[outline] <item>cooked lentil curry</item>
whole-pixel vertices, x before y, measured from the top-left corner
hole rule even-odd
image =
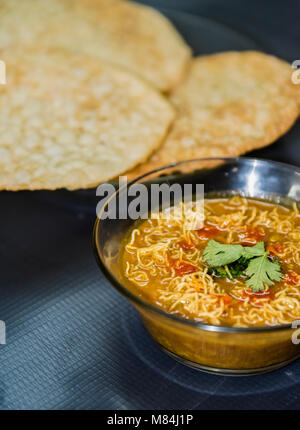
[[[228,198],[204,199],[204,222],[201,228],[189,231],[185,227],[185,217],[175,217],[175,211],[168,217],[152,217],[136,224],[122,244],[120,258],[121,267],[128,287],[145,300],[166,311],[186,318],[211,324],[241,327],[275,325],[285,324],[300,318],[300,250],[299,246],[300,234],[300,217],[296,202],[289,208],[277,204],[236,196]],[[260,289],[250,288],[244,261],[218,268],[210,267],[203,255],[205,249],[216,242],[220,244],[242,245],[245,250],[261,248],[264,252],[265,263],[277,265],[277,274],[271,282],[267,276]]]

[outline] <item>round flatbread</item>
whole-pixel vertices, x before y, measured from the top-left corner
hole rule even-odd
[[[14,190],[29,189],[53,189],[60,188],[77,189],[95,186],[101,181],[109,180],[147,158],[154,149],[158,147],[165,135],[174,116],[173,109],[167,100],[159,93],[139,79],[119,68],[81,54],[77,54],[62,50],[10,50],[0,52],[0,57],[6,62],[7,74],[7,85],[0,85],[0,189]]]
[[[101,59],[120,65],[137,74],[152,84],[161,91],[167,91],[174,87],[182,78],[191,55],[191,50],[169,20],[160,13],[152,8],[123,0],[1,0],[0,5],[0,47],[5,47],[17,44],[30,44],[36,46],[52,45],[82,52]]]
[[[275,57],[260,52],[246,51],[244,52],[228,52],[195,58],[184,82],[172,92],[170,99],[177,109],[178,115],[164,144],[153,154],[149,160],[129,173],[130,180],[153,169],[175,162],[200,157],[237,156],[244,153],[267,145],[273,142],[286,132],[294,123],[299,115],[300,97],[300,85],[293,84],[291,79],[293,70],[289,64]]]

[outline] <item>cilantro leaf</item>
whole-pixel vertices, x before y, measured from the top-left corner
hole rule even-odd
[[[274,284],[274,281],[280,281],[282,275],[280,265],[277,260],[270,261],[268,257],[268,253],[265,249],[264,242],[260,242],[253,246],[248,246],[224,244],[218,242],[212,239],[208,243],[202,255],[202,260],[210,265],[209,273],[215,276],[224,277],[231,279],[245,274],[249,278],[245,284],[254,291],[263,291],[265,283],[270,286]]]
[[[243,275],[246,268],[247,268],[248,262],[244,257],[242,257],[233,263],[228,266],[230,272],[233,278],[239,277],[239,276]]]
[[[264,255],[254,258],[250,261],[245,273],[249,278],[246,282],[246,285],[252,288],[255,292],[264,290],[264,283],[270,286],[274,284],[273,280],[274,281],[280,281],[282,275],[278,261],[270,261],[267,256],[269,254],[265,251]]]
[[[226,271],[224,267],[220,266],[218,267],[213,268],[215,269],[210,269],[208,270],[208,274],[219,277],[226,278],[228,277],[228,273]]]
[[[239,245],[222,244],[212,239],[211,239],[204,250],[202,257],[203,261],[209,264],[209,266],[214,267],[223,266],[232,263],[237,260],[242,256],[243,256],[244,250],[243,246]]]
[[[213,275],[214,276],[225,278],[229,278],[228,274],[228,270],[230,273],[232,278],[236,278],[242,275],[247,267],[248,263],[248,260],[243,257],[241,257],[236,261],[232,263],[227,265],[227,270],[222,266],[216,267],[212,269],[210,269],[208,273]]]
[[[264,242],[259,242],[254,246],[247,246],[243,247],[244,251],[243,253],[243,257],[246,259],[249,259],[258,256],[263,256],[265,252],[265,249]]]

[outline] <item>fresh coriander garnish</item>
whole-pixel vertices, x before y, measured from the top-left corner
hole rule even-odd
[[[240,258],[243,254],[243,246],[239,245],[229,245],[223,244],[211,239],[204,250],[202,258],[203,261],[208,263],[210,267],[215,267],[224,266],[228,264],[232,263]]]
[[[270,286],[274,284],[273,280],[274,281],[280,281],[282,275],[280,267],[278,261],[270,261],[267,256],[268,254],[267,252],[262,256],[254,258],[250,261],[245,273],[249,278],[246,282],[246,285],[250,287],[254,291],[264,291],[264,283]]]
[[[222,277],[227,278],[236,278],[242,275],[243,275],[244,272],[248,265],[248,261],[242,257],[236,261],[232,263],[225,266],[221,266],[212,268],[209,269],[209,274],[211,274],[214,276]],[[229,272],[231,276],[228,276],[228,272]]]
[[[265,251],[265,247],[263,242],[259,242],[254,246],[248,246],[224,244],[218,242],[212,239],[208,243],[203,253],[202,260],[208,264],[211,268],[210,272],[216,276],[226,277],[230,279],[243,275],[249,277],[245,284],[255,292],[264,290],[264,284],[271,286],[275,281],[279,281],[282,276],[281,270],[278,261],[271,261],[268,257],[269,252]]]

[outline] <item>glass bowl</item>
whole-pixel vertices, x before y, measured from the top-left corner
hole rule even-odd
[[[265,372],[281,367],[300,356],[300,345],[292,341],[293,328],[291,324],[277,326],[255,327],[244,328],[212,325],[194,321],[171,314],[145,301],[126,286],[118,262],[121,242],[135,221],[129,218],[120,219],[118,209],[116,219],[102,217],[103,212],[108,211],[109,201],[107,201],[98,214],[93,233],[93,243],[96,259],[103,273],[114,287],[130,301],[137,310],[147,330],[162,349],[168,354],[182,363],[197,369],[225,375],[247,375]],[[216,195],[235,193],[288,205],[293,201],[300,201],[300,169],[286,164],[251,158],[213,158],[193,160],[177,163],[146,174],[132,182],[128,185],[143,183],[148,187],[152,184],[204,184],[205,194]],[[127,194],[127,188],[121,186],[111,197],[117,205]],[[127,196],[127,206],[131,198]]]

